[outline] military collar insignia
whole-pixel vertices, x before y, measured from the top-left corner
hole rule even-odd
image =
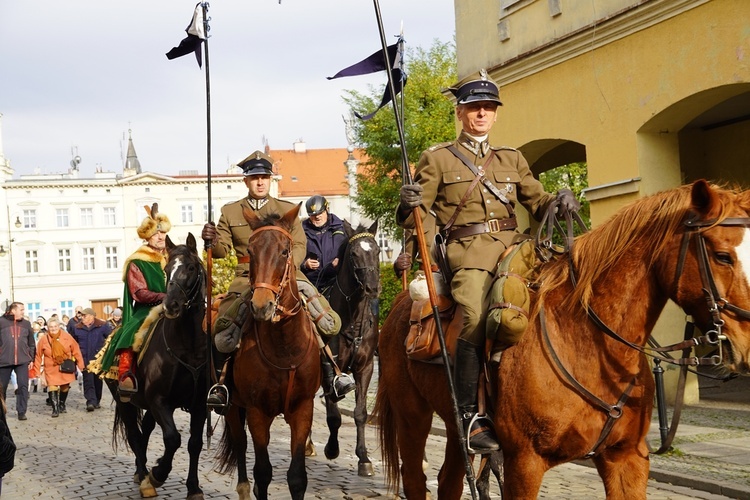
[[[250,197],[248,197],[248,201],[250,206],[253,210],[259,210],[268,202],[268,198],[259,199],[255,199]]]

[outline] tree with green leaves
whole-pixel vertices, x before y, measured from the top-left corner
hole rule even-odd
[[[554,193],[561,189],[566,188],[571,189],[573,193],[581,203],[581,209],[578,213],[589,228],[590,226],[590,205],[588,201],[582,198],[582,191],[588,187],[587,166],[586,162],[580,162],[560,166],[549,170],[540,174],[539,178],[546,192]],[[576,236],[582,232],[581,228],[575,227]]]
[[[453,43],[444,43],[436,40],[429,50],[408,47],[406,51],[405,69],[408,77],[402,96],[397,97],[404,123],[404,132],[410,166],[416,164],[422,151],[437,143],[453,140],[456,132],[453,103],[440,92],[454,83],[456,79],[455,48]],[[399,239],[402,233],[395,223],[395,209],[399,201],[399,191],[402,181],[402,159],[398,132],[392,108],[389,104],[368,121],[358,121],[353,124],[355,143],[365,151],[368,159],[363,173],[357,176],[358,192],[356,201],[366,217],[378,220],[382,231]],[[377,109],[384,89],[372,87],[367,95],[353,90],[346,91],[345,101],[351,109],[363,115]]]

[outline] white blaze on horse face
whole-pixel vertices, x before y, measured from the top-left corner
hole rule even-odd
[[[742,240],[735,250],[747,284],[750,284],[750,229],[746,228]]]
[[[171,282],[174,278],[178,270],[181,266],[182,264],[181,257],[176,257],[174,263],[170,277]]]
[[[366,241],[360,241],[359,243],[361,247],[365,252],[369,252],[372,248],[372,246],[370,242]]]

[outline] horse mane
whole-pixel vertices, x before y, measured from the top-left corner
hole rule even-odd
[[[594,283],[609,272],[613,265],[625,254],[636,248],[644,247],[643,254],[650,258],[644,265],[651,266],[660,257],[666,248],[674,245],[673,238],[681,229],[684,221],[691,208],[691,185],[685,185],[636,200],[620,210],[598,227],[576,238],[572,250],[572,259],[576,274],[576,285],[563,302],[563,306],[575,311],[580,306],[586,311],[592,298]],[[566,283],[570,277],[570,266],[566,255],[542,270],[540,275],[541,287],[537,307],[543,302],[546,294]],[[728,189],[712,184],[722,202],[719,220],[723,219],[733,203],[731,194],[739,193],[738,188]]]
[[[258,218],[256,222],[251,223],[251,226],[254,230],[260,227],[267,226],[279,225],[278,222],[283,217],[279,214],[271,213],[266,215],[262,218]]]

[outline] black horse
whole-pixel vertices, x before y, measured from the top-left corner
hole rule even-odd
[[[205,309],[206,272],[197,250],[195,237],[189,234],[185,245],[174,246],[167,237],[168,263],[166,268],[167,284],[166,296],[162,303],[163,310],[140,360],[136,372],[139,390],[127,404],[118,399],[117,381],[110,379],[106,381],[116,403],[113,439],[115,445],[120,437],[125,437],[128,445],[135,455],[136,469],[134,480],[140,484],[141,497],[157,497],[156,488],[164,484],[171,470],[174,455],[181,443],[181,437],[173,418],[174,410],[181,407],[190,413],[189,468],[186,484],[189,500],[204,499],[198,477],[198,462],[203,443],[202,434],[207,416],[205,397],[207,392],[206,361],[207,340],[202,325]],[[162,430],[165,452],[149,473],[147,466],[147,452],[149,437],[158,422]]]
[[[330,306],[340,315],[342,322],[341,332],[332,341],[332,350],[338,353],[337,363],[343,372],[353,374],[356,383],[354,419],[357,427],[356,453],[359,459],[358,474],[365,477],[373,475],[373,468],[367,452],[365,441],[365,427],[367,420],[367,392],[373,374],[374,358],[378,340],[378,298],[380,291],[379,247],[376,239],[377,221],[367,228],[361,224],[354,230],[347,220],[343,220],[347,241],[339,250],[339,264],[335,282],[330,293]],[[341,425],[341,414],[336,402],[326,396],[327,422],[330,434],[324,450],[327,458],[333,459],[339,456],[338,430]]]

